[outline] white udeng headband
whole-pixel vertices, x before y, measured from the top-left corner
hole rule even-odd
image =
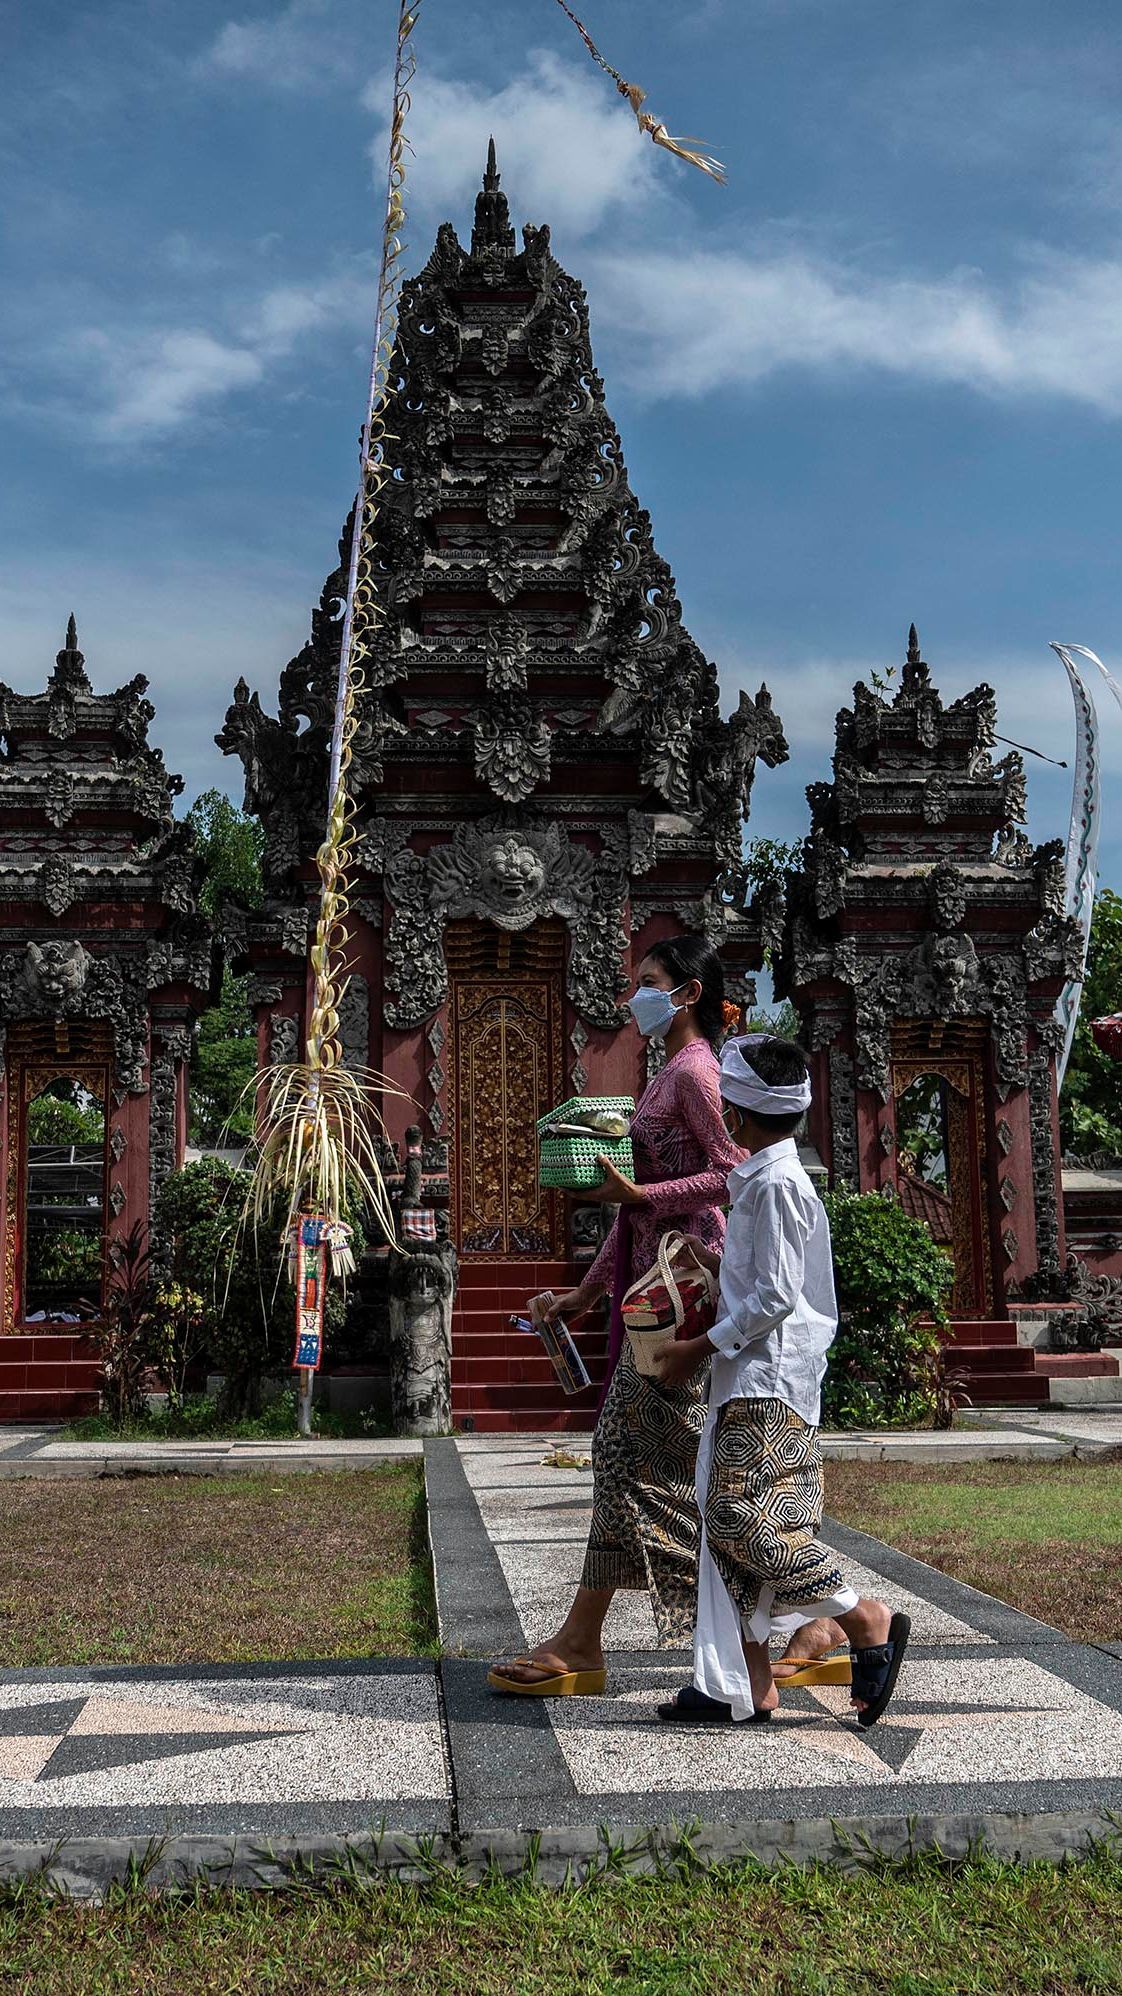
[[[811,1103],[811,1086],[809,1076],[797,1085],[769,1086],[745,1058],[745,1050],[751,1052],[776,1036],[765,1034],[755,1034],[726,1042],[721,1054],[721,1094],[727,1100],[740,1107],[776,1115],[800,1113]]]

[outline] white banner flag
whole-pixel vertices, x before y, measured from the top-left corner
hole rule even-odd
[[[1066,646],[1052,641],[1051,648],[1057,653],[1067,673],[1075,707],[1076,741],[1072,808],[1065,863],[1065,914],[1079,922],[1082,939],[1079,977],[1068,980],[1057,999],[1055,1015],[1065,1037],[1057,1061],[1057,1087],[1062,1086],[1077,1022],[1091,926],[1097,871],[1097,852],[1101,812],[1098,724],[1093,695],[1072,653],[1092,659],[1107,678],[1122,706],[1122,693],[1095,655],[1080,646]]]

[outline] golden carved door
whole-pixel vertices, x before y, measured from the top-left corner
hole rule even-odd
[[[453,952],[450,1003],[452,1033],[451,1120],[457,1241],[462,1255],[549,1260],[564,1254],[558,1198],[538,1187],[536,1121],[560,1099],[562,990],[560,966],[520,964],[531,952],[502,950],[510,968],[495,975],[473,965],[456,968],[456,957],[472,953]]]

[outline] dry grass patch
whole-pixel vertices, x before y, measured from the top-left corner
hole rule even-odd
[[[826,1468],[826,1511],[841,1522],[869,1533],[1083,1642],[1122,1641],[1122,1461],[1098,1458],[1084,1461],[996,1462],[950,1466],[833,1461]]]
[[[0,1666],[158,1664],[435,1653],[435,1627],[420,1464],[409,1463],[356,1472],[82,1480],[15,1480],[0,1482]]]

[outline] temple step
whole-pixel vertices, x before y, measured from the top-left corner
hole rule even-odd
[[[561,1292],[574,1287],[580,1272],[562,1262],[467,1262],[462,1264],[452,1320],[452,1405],[454,1426],[468,1432],[589,1430],[593,1424],[607,1353],[607,1326],[603,1312],[585,1319],[573,1336],[594,1384],[573,1399],[562,1392],[549,1359],[533,1335],[519,1331],[510,1322],[511,1315],[524,1314],[529,1297],[545,1287]]]
[[[1044,1407],[1048,1405],[1050,1396],[1047,1376],[1031,1371],[1002,1373],[994,1371],[966,1377],[965,1386],[973,1407],[986,1406],[1026,1405]]]
[[[82,1337],[63,1333],[29,1331],[0,1339],[0,1424],[70,1419],[98,1412],[100,1403],[101,1367],[95,1347]]]
[[[1106,1352],[1093,1353],[1037,1354],[1035,1360],[1037,1372],[1049,1378],[1061,1378],[1120,1377],[1118,1360]]]
[[[1017,1328],[1013,1322],[1005,1320],[955,1320],[940,1331],[944,1344],[956,1347],[999,1346],[1014,1347],[1018,1344]]]

